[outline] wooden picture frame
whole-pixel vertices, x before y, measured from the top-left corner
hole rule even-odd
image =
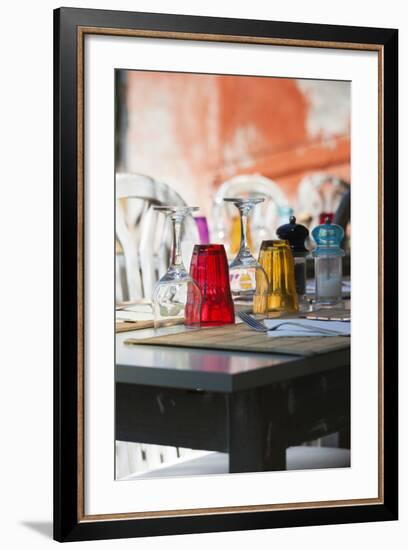
[[[398,120],[397,115],[398,85],[398,30],[280,22],[65,8],[54,11],[54,240],[55,262],[54,321],[54,538],[59,541],[66,541],[239,530],[340,523],[397,520],[398,497],[397,408],[397,182]],[[85,514],[84,439],[87,435],[84,429],[84,311],[86,303],[84,295],[84,235],[87,229],[84,206],[84,73],[84,37],[89,34],[227,43],[375,51],[378,56],[378,124],[378,185],[379,195],[378,216],[379,285],[378,304],[379,317],[378,382],[378,495],[374,498],[324,502],[299,502],[248,507],[244,502],[229,508],[180,509],[129,514],[91,516]]]

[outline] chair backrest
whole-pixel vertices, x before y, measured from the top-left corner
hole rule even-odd
[[[310,218],[310,227],[314,227],[319,224],[319,217],[321,213],[335,213],[339,205],[343,195],[350,189],[349,184],[338,177],[328,173],[321,172],[317,172],[304,177],[299,184],[297,202],[297,211],[302,219]]]
[[[215,241],[224,243],[228,254],[230,252],[229,241],[231,226],[231,220],[239,214],[234,204],[224,202],[223,198],[234,197],[264,197],[265,201],[254,208],[251,214],[250,224],[253,252],[256,254],[262,241],[267,238],[275,238],[275,233],[278,223],[278,215],[279,207],[289,204],[286,196],[277,183],[270,179],[259,174],[248,174],[235,176],[225,181],[219,188],[214,196],[212,215],[212,233]]]
[[[172,240],[170,224],[163,214],[158,213],[153,209],[153,205],[186,205],[178,193],[165,184],[144,175],[116,173],[116,221],[115,225],[116,237],[122,248],[123,258],[124,276],[119,279],[126,288],[122,288],[120,300],[133,300],[141,298],[151,299],[152,291],[157,280],[167,270]],[[184,224],[182,238],[182,252],[187,268],[194,243],[199,242],[197,227],[193,218],[189,215]],[[121,257],[117,254],[117,281],[118,279],[118,265]]]

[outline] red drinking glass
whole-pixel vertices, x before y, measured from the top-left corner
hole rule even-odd
[[[190,267],[190,274],[199,287],[202,295],[201,310],[201,326],[218,326],[226,324],[232,324],[235,322],[234,307],[231,294],[229,279],[229,271],[226,253],[223,245],[219,244],[205,244],[201,245],[195,245],[192,256]],[[194,305],[191,300],[187,299],[186,314],[186,325],[193,315]]]

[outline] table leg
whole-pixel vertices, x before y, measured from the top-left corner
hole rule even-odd
[[[347,428],[340,431],[339,432],[339,446],[340,448],[349,449],[351,448],[350,439],[350,427]]]
[[[286,470],[286,453],[287,443],[281,436],[282,431],[271,419],[271,414],[265,415],[265,408],[262,404],[262,396],[260,390],[248,390],[229,395],[228,402],[227,427],[230,468],[230,473],[281,470]]]

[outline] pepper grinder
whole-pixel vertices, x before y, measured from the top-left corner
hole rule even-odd
[[[277,230],[278,239],[287,240],[291,249],[294,260],[296,290],[298,295],[299,305],[302,310],[306,304],[306,257],[309,252],[305,246],[305,241],[309,234],[308,230],[305,226],[296,223],[296,217],[290,216],[289,223],[279,226]]]
[[[336,224],[330,223],[330,219],[327,217],[325,223],[314,228],[312,232],[313,239],[316,241],[317,246],[312,253],[315,260],[316,305],[317,308],[322,307],[341,307],[342,303],[342,258],[345,254],[340,245],[344,236],[344,231],[342,227]]]

